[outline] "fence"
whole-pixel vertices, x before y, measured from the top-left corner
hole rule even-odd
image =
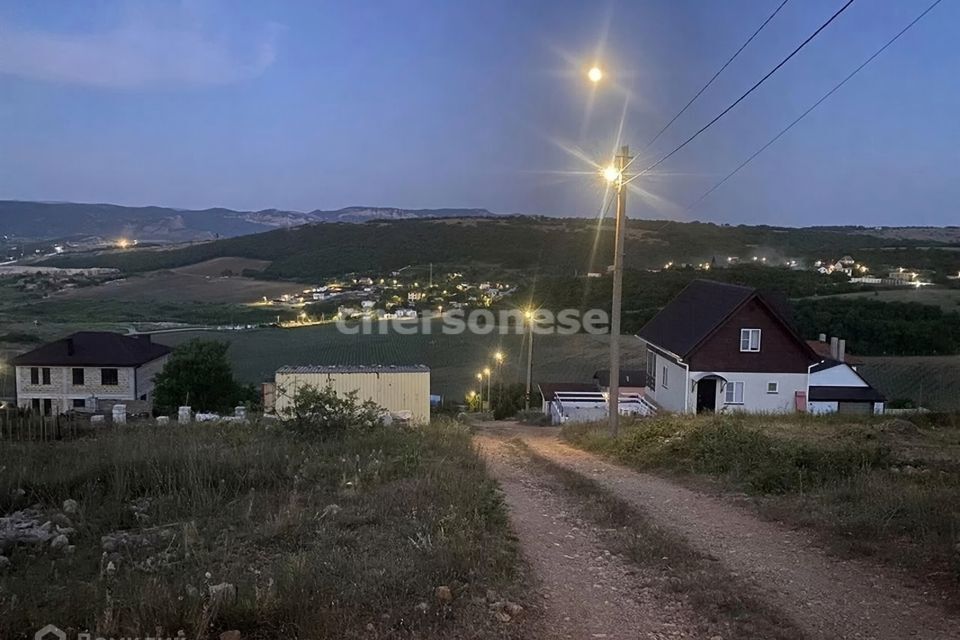
[[[75,438],[91,431],[92,427],[88,418],[70,415],[45,416],[39,413],[17,409],[2,409],[0,413],[0,440],[22,441],[31,440],[38,440],[42,441],[68,439]]]

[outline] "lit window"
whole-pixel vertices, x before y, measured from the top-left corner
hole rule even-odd
[[[779,382],[775,381],[769,381],[767,384],[767,394],[775,394],[779,393]]]
[[[761,329],[741,329],[740,342],[740,352],[760,352]]]
[[[744,382],[727,382],[725,386],[725,404],[743,404],[744,386]]]

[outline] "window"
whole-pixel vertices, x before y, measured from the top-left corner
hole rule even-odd
[[[85,399],[73,399],[72,404],[73,408],[84,408],[86,407],[86,403]]]
[[[43,399],[43,415],[48,416],[52,415],[52,400],[48,398]]]
[[[740,340],[740,352],[760,352],[761,329],[744,329],[741,329]]]
[[[115,368],[103,368],[101,371],[101,385],[106,386],[116,386],[119,384],[118,375],[118,370]]]
[[[666,389],[668,386],[668,370],[665,365],[662,369],[662,375],[661,382],[662,388]]]
[[[36,412],[40,412],[40,399],[36,398],[35,398],[31,400],[31,409]]]
[[[39,368],[35,367],[30,367],[30,384],[34,385],[38,385],[40,380],[39,373]],[[38,408],[39,410],[39,403]]]
[[[45,367],[41,369],[42,379],[42,385],[51,385],[51,372],[50,368]]]
[[[743,404],[744,384],[743,382],[727,382],[725,386],[725,404]]]
[[[72,384],[75,386],[83,386],[85,383],[85,370],[82,368],[72,368]]]
[[[656,387],[656,354],[648,348],[647,353],[647,386],[649,390],[654,391]]]
[[[767,381],[767,394],[775,394],[779,393],[779,381]]]

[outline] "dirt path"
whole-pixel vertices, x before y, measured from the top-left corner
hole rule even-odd
[[[891,573],[867,562],[841,560],[827,555],[816,547],[807,534],[764,521],[727,501],[682,487],[668,480],[610,464],[592,455],[559,442],[555,431],[501,423],[486,430],[488,439],[520,436],[535,453],[598,482],[649,515],[663,526],[683,536],[691,546],[720,560],[734,573],[748,577],[761,586],[772,604],[788,614],[811,639],[902,640],[909,638],[928,640],[960,639],[960,623],[926,600],[925,595],[905,586]]]
[[[573,516],[563,496],[547,487],[526,468],[501,438],[480,435],[475,439],[492,473],[500,484],[510,511],[511,522],[522,548],[538,579],[544,616],[540,640],[580,640],[596,638],[661,640],[697,637],[689,620],[691,614],[682,604],[666,602],[642,586],[638,568],[628,564],[604,549],[589,525]]]

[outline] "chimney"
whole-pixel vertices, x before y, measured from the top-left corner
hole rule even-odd
[[[830,357],[835,360],[838,359],[839,343],[839,339],[836,337],[830,337]]]
[[[819,342],[824,343],[826,343],[827,339],[827,337],[826,333],[820,333],[819,336]]]
[[[74,338],[70,337],[66,339],[67,352],[67,356],[71,356],[75,355],[75,349]]]
[[[840,339],[838,342],[838,354],[837,359],[841,362],[845,362],[845,355],[846,343],[845,339]]]

